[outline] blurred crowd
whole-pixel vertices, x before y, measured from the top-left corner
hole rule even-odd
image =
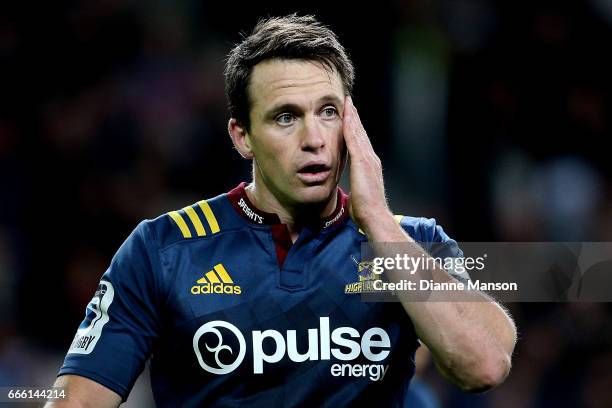
[[[225,127],[228,119],[222,76],[224,59],[230,48],[261,16],[311,12],[334,29],[351,54],[357,70],[355,101],[365,126],[383,162],[391,207],[396,213],[435,217],[457,241],[612,241],[612,169],[607,144],[611,131],[612,63],[606,52],[612,39],[612,2],[600,0],[519,4],[481,0],[400,0],[357,7],[340,4],[254,4],[230,10],[201,1],[94,0],[36,4],[2,4],[0,14],[0,279],[0,385],[50,385],[100,277],[119,245],[139,221],[226,191],[249,177],[249,165],[233,150]],[[447,407],[612,407],[612,309],[608,303],[519,303],[507,305],[516,319],[520,334],[511,376],[499,389],[483,395],[466,395],[444,382],[430,364],[424,366],[419,377],[436,395],[429,403]],[[149,398],[145,379],[132,404],[141,404]]]

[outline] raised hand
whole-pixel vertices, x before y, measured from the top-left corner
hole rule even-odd
[[[343,132],[350,159],[350,186],[351,194],[350,205],[351,215],[357,224],[366,232],[373,223],[381,218],[391,214],[386,201],[381,160],[374,151],[368,136],[362,124],[351,97],[347,96],[345,100],[343,119]]]

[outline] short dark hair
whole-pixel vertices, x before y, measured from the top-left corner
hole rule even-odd
[[[249,131],[250,127],[249,115],[251,102],[248,92],[249,82],[253,67],[262,61],[272,59],[292,59],[316,61],[322,63],[326,69],[338,72],[343,83],[345,94],[351,95],[355,75],[353,65],[347,53],[334,32],[311,15],[304,16],[292,15],[262,19],[257,23],[251,34],[247,36],[243,35],[243,40],[231,50],[227,59],[225,69],[225,88],[231,116]]]

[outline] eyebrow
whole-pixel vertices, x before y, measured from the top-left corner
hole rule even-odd
[[[265,117],[273,117],[280,113],[285,112],[291,112],[293,113],[298,112],[302,109],[299,105],[292,103],[283,103],[274,106],[266,112]],[[329,103],[333,103],[339,106],[343,106],[343,101],[334,95],[325,95],[317,100],[317,104]]]

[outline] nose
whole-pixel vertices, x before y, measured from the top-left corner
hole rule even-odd
[[[307,151],[315,151],[319,150],[325,146],[326,141],[322,130],[319,125],[314,118],[310,118],[306,117],[304,121],[301,138],[301,146],[302,150]]]

